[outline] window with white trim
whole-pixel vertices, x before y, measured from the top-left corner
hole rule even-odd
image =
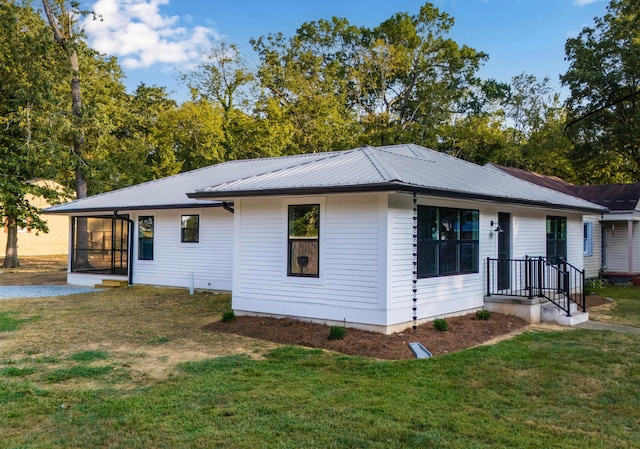
[[[298,204],[288,206],[288,268],[287,272],[288,276],[319,277],[319,238],[320,204]]]
[[[583,252],[584,256],[593,256],[593,222],[583,222]]]

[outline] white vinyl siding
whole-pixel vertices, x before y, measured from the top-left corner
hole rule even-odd
[[[379,233],[382,226],[379,207],[380,195],[367,195],[334,195],[326,197],[318,197],[242,199],[236,201],[234,289],[233,306],[235,310],[341,321],[383,323],[384,311],[379,308],[380,281],[379,276],[379,265],[385,261],[380,256]],[[287,209],[290,204],[307,204],[320,203],[320,246],[319,251],[320,269],[318,278],[287,277]]]
[[[411,194],[391,193],[370,194],[340,194],[283,198],[248,198],[235,200],[234,247],[233,308],[238,313],[290,316],[319,321],[340,322],[344,320],[351,325],[393,326],[400,324],[411,325],[413,310],[413,206]],[[418,205],[479,210],[479,272],[418,280],[417,311],[419,320],[466,313],[483,307],[486,288],[486,257],[497,258],[497,236],[495,226],[499,212],[511,213],[511,240],[512,258],[545,256],[546,250],[546,217],[551,212],[542,208],[503,206],[497,204],[418,196]],[[287,277],[287,213],[289,204],[320,204],[319,274],[317,278]],[[582,268],[582,215],[563,213],[567,218],[569,263]],[[564,211],[551,211],[559,215]]]
[[[137,260],[137,241],[134,242],[133,269],[133,283],[182,287],[189,287],[193,273],[195,288],[218,290],[231,290],[232,267],[233,263],[233,214],[220,207],[213,208],[176,210],[142,211],[138,213],[132,213],[132,217],[137,223],[137,217],[153,215],[155,219],[154,240],[154,260]],[[181,244],[181,216],[199,214],[199,243]],[[133,233],[137,237],[137,227]]]
[[[585,279],[594,278],[599,276],[601,267],[602,255],[602,227],[599,221],[599,216],[585,216],[584,223],[591,223],[591,255],[584,254],[584,261]]]
[[[640,251],[640,240],[637,236],[639,231],[637,222],[633,222],[632,235],[631,242],[629,242],[629,228],[628,221],[617,221],[615,222],[604,222],[604,231],[606,234],[606,242],[607,246],[606,250],[607,272],[612,273],[623,273],[627,274],[640,272],[640,263],[639,259]],[[629,263],[629,243],[632,248],[631,267]]]

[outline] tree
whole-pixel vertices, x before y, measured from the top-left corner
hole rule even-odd
[[[577,37],[568,39],[565,45],[566,58],[569,62],[569,69],[561,77],[562,83],[570,88],[570,95],[566,103],[569,113],[567,120],[567,132],[576,147],[571,156],[576,163],[582,182],[591,183],[622,182],[640,181],[640,3],[635,0],[612,0],[607,8],[608,12],[604,17],[596,18],[594,27],[585,27]]]
[[[18,267],[19,263],[17,244],[18,238],[18,228],[30,228],[38,231],[47,231],[46,222],[40,218],[38,209],[29,202],[29,194],[52,199],[57,198],[58,192],[45,184],[34,182],[39,178],[51,178],[56,171],[55,162],[57,158],[47,140],[51,113],[55,100],[51,95],[60,76],[59,67],[51,56],[53,45],[44,22],[28,3],[20,4],[10,0],[0,0],[0,21],[3,25],[0,34],[0,99],[0,125],[2,129],[0,136],[0,158],[2,162],[0,176],[0,217],[4,217],[4,222],[8,235],[3,267]]]
[[[356,27],[343,18],[304,23],[292,38],[286,39],[281,33],[251,40],[261,62],[258,73],[264,95],[259,104],[261,114],[274,122],[286,124],[284,153],[323,151],[347,147],[358,143],[379,145],[412,142],[434,146],[441,140],[443,127],[449,123],[452,115],[465,112],[469,106],[469,91],[480,82],[474,74],[487,55],[466,46],[460,46],[446,36],[453,25],[453,19],[427,2],[417,14],[398,13],[374,28]]]
[[[71,108],[74,124],[72,131],[73,137],[72,153],[75,158],[75,187],[77,199],[87,197],[87,180],[85,170],[85,162],[83,158],[83,151],[85,142],[84,129],[82,122],[83,117],[80,69],[78,50],[81,35],[76,28],[74,17],[84,12],[79,10],[79,2],[71,0],[69,8],[66,0],[42,0],[44,11],[55,40],[64,52],[68,61],[71,72],[70,92],[72,108]]]
[[[238,146],[238,138],[241,134],[242,127],[246,124],[246,111],[250,111],[252,105],[249,99],[249,95],[253,87],[254,75],[247,67],[240,53],[235,45],[222,42],[212,47],[202,63],[188,75],[183,75],[183,79],[191,89],[194,104],[204,104],[200,100],[204,99],[217,105],[222,113],[222,130],[225,138],[222,143],[224,150],[221,161],[226,161],[239,158],[237,153],[243,151]]]

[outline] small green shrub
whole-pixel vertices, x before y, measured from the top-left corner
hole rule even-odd
[[[344,338],[346,334],[346,328],[343,326],[331,326],[329,330],[329,340],[340,340]]]
[[[445,319],[441,318],[438,318],[433,321],[433,326],[436,330],[441,331],[443,332],[448,330],[448,323]]]
[[[231,309],[224,312],[221,319],[222,322],[227,323],[232,322],[234,319],[235,321],[236,316],[233,310],[232,311]]]
[[[491,316],[491,312],[487,310],[481,310],[476,312],[476,318],[479,320],[489,320]]]

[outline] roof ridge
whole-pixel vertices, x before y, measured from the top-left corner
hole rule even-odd
[[[303,156],[307,156],[307,160],[301,162],[301,163],[290,166],[282,167],[272,170],[268,170],[248,176],[235,179],[231,181],[227,181],[219,184],[210,185],[202,189],[195,190],[196,192],[209,190],[215,188],[221,187],[227,184],[234,183],[254,178],[295,168],[310,164],[319,160],[323,160],[339,156],[346,153],[350,153],[356,150],[344,150],[340,151],[313,153],[308,153],[296,155],[284,156],[268,158],[263,159],[288,159]],[[311,158],[312,154],[314,156],[322,156],[317,158]],[[243,161],[256,160],[254,159],[249,159]]]
[[[399,177],[396,172],[392,173],[384,167],[375,154],[372,150],[382,150],[377,147],[372,147],[368,145],[361,148],[361,149],[364,154],[381,176],[384,180],[389,181],[399,181]]]

